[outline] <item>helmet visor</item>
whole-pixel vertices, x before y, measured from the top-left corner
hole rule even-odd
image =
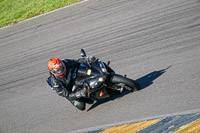
[[[61,63],[59,68],[53,69],[53,73],[57,75],[64,75],[65,71],[65,67],[64,63]]]

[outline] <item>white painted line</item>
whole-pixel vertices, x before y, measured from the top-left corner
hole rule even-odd
[[[97,126],[89,128],[86,128],[74,131],[68,132],[66,133],[87,133],[88,131],[92,131],[104,129],[108,128],[113,126],[126,124],[131,123],[139,122],[142,121],[155,119],[159,118],[163,118],[172,116],[181,115],[196,113],[200,113],[200,109],[195,109],[197,110],[190,110],[181,112],[173,113],[174,114],[161,115],[150,117],[133,120],[120,122],[118,122],[114,123],[105,125]]]
[[[24,20],[17,23],[18,24],[19,23],[23,23],[27,21],[29,21],[33,19],[41,17],[41,16],[56,12],[63,9],[77,5],[88,1],[90,0],[84,0],[82,1],[68,5],[54,10],[47,12],[43,14],[38,15]],[[16,24],[11,25],[13,24],[0,28],[0,30],[3,29],[16,25]]]
[[[82,1],[68,5],[67,6],[56,9],[43,14],[41,14],[37,16],[30,18],[31,19],[33,19],[47,14],[53,13],[66,8],[80,4],[88,1],[89,0],[84,0]],[[29,19],[26,20],[24,21],[26,21]]]

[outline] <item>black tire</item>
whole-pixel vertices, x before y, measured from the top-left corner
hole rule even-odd
[[[114,84],[120,84],[120,83],[125,85],[125,88],[127,85],[127,88],[131,88],[126,90],[129,90],[131,89],[131,91],[135,91],[140,90],[140,85],[135,81],[124,76],[123,76],[116,74],[112,74],[112,77],[110,82]]]

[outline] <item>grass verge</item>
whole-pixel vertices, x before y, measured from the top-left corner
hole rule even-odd
[[[63,7],[76,2],[83,1],[81,0],[0,0],[0,28],[8,25],[13,24],[34,16],[45,13],[58,8]]]

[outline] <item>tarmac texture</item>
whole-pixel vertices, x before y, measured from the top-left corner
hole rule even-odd
[[[85,129],[95,129],[100,126],[106,128],[110,125],[119,125],[126,121],[133,123],[165,117],[158,117],[170,114],[175,114],[180,115],[180,111],[189,114],[200,109],[200,79],[200,51],[200,0],[89,0],[84,2],[71,6],[7,27],[0,29],[0,118],[0,133],[63,133],[77,131],[85,131]],[[126,92],[119,96],[97,102],[92,105],[87,105],[86,111],[80,111],[71,105],[71,103],[64,98],[58,96],[46,83],[46,79],[49,75],[47,67],[47,61],[52,57],[76,59],[80,58],[80,49],[85,48],[87,55],[93,55],[106,62],[111,61],[110,67],[114,69],[116,73],[124,75],[137,81],[141,85],[142,90],[132,93]]]

